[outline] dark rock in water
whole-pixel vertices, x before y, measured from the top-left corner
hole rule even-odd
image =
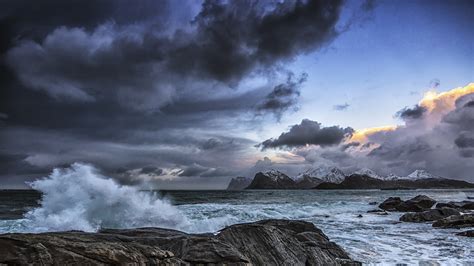
[[[460,202],[450,201],[452,202],[444,203],[438,203],[436,206],[436,208],[440,208],[444,207],[455,208],[461,210],[474,210],[474,202],[472,201],[458,201]]]
[[[385,210],[376,209],[374,210],[370,210],[366,212],[369,213],[379,215],[388,215],[388,212],[384,211]]]
[[[369,205],[376,205],[379,203],[375,201],[372,202],[369,202]]]
[[[252,179],[251,178],[243,177],[234,177],[236,178],[232,178],[227,188],[227,190],[242,190],[246,188],[252,181]]]
[[[462,232],[455,234],[459,236],[474,237],[474,230],[470,230]]]
[[[265,172],[258,172],[250,184],[246,189],[298,189],[296,182],[285,174],[279,171],[273,170]]]
[[[453,215],[446,218],[435,221],[432,226],[434,227],[449,228],[457,228],[474,227],[474,214],[465,214],[461,215]]]
[[[95,233],[88,233],[76,231],[34,234],[8,234],[0,235],[0,264],[13,265],[102,265],[106,264],[111,265],[127,264],[140,265],[194,265],[198,264],[227,265],[362,265],[353,261],[343,249],[328,239],[326,235],[311,223],[302,221],[278,220],[265,220],[259,222],[229,226],[220,231],[217,235],[209,234],[188,234],[174,230],[155,228],[123,229],[105,229]]]
[[[474,199],[474,196],[470,197],[472,196],[467,196],[467,199]]]
[[[379,208],[389,211],[397,211],[396,207],[403,203],[403,202],[400,197],[390,197],[387,199],[379,205]]]
[[[360,214],[356,216],[358,217],[356,218],[362,218],[364,216]]]
[[[421,212],[425,210],[429,209],[437,202],[425,195],[419,195],[407,201],[403,201],[398,197],[391,197],[386,200],[379,205],[379,208],[389,211],[412,212]]]
[[[460,213],[456,209],[443,207],[445,208],[437,209],[432,209],[425,211],[421,212],[407,213],[401,216],[399,220],[405,222],[424,222],[433,221],[441,219],[448,217],[452,215],[459,215]]]
[[[419,195],[415,197],[404,202],[399,208],[402,211],[413,211],[417,212],[418,211],[422,211],[428,209],[430,209],[436,202],[435,200],[425,195]]]

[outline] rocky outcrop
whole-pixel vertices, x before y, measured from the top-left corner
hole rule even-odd
[[[246,188],[252,181],[252,179],[251,178],[243,177],[234,177],[236,178],[232,178],[227,188],[227,190],[242,190]]]
[[[426,211],[420,212],[413,212],[407,213],[401,216],[399,220],[405,222],[425,222],[434,221],[448,217],[452,215],[459,215],[460,213],[456,209],[444,207],[445,208],[435,209],[431,209]]]
[[[292,179],[285,174],[279,171],[272,170],[265,172],[258,172],[250,184],[246,189],[298,189],[297,183]]]
[[[461,215],[453,215],[446,218],[435,221],[432,226],[434,227],[449,228],[459,228],[474,227],[474,214],[465,214]]]
[[[193,265],[197,264],[228,265],[360,265],[360,263],[353,261],[343,249],[328,239],[326,235],[311,223],[302,221],[278,220],[264,220],[259,222],[229,226],[216,234],[187,234],[179,231],[157,228],[123,229],[108,229],[102,230],[97,233],[88,233],[76,231],[51,233],[31,234],[8,234],[0,235],[0,264],[15,265],[116,265],[120,264],[137,265]]]
[[[403,203],[403,202],[400,197],[389,197],[389,198],[382,202],[379,206],[379,208],[384,210],[391,211],[397,211],[397,207],[401,204]]]
[[[407,201],[402,200],[398,197],[391,197],[380,204],[378,208],[389,211],[412,212],[421,212],[429,209],[437,202],[425,195],[419,195]]]
[[[436,206],[436,208],[440,208],[445,207],[454,208],[460,210],[474,210],[474,202],[472,201],[460,201],[456,202],[454,201],[450,201],[452,202],[444,203],[438,203]]]

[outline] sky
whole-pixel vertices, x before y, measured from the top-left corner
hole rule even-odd
[[[474,26],[472,1],[214,1],[177,1],[127,0],[71,1],[48,0],[42,1],[0,1],[0,188],[25,188],[27,182],[47,175],[55,167],[67,167],[75,162],[87,163],[123,184],[162,189],[222,189],[235,176],[252,176],[258,171],[277,169],[293,176],[311,167],[338,167],[347,173],[363,168],[370,168],[382,174],[406,175],[417,169],[427,170],[435,175],[474,182]]]

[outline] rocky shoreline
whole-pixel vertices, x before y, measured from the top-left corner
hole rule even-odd
[[[158,228],[118,229],[103,229],[96,233],[88,233],[80,231],[54,232],[35,234],[6,234],[0,235],[0,264],[15,265],[113,265],[123,264],[132,265],[362,265],[352,259],[342,248],[333,242],[319,229],[309,222],[293,220],[280,220],[272,219],[250,223],[233,225],[225,228],[215,234],[189,234],[174,230]]]
[[[465,200],[466,201],[439,203],[435,204],[437,201],[425,195],[419,195],[411,199],[405,201],[398,197],[391,197],[387,199],[379,205],[379,209],[370,210],[368,213],[379,214],[388,214],[387,211],[398,212],[407,212],[398,219],[402,222],[412,222],[416,223],[431,222],[433,227],[438,228],[456,228],[454,229],[470,228],[474,227],[474,202]],[[474,237],[474,229],[457,233],[458,236]]]

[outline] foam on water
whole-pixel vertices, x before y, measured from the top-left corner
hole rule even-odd
[[[31,187],[42,192],[41,206],[26,213],[25,218],[22,222],[26,231],[53,231],[72,230],[95,231],[101,227],[117,227],[128,228],[150,226],[157,226],[171,228],[184,227],[187,223],[186,218],[166,200],[158,198],[157,195],[140,191],[133,187],[119,185],[113,180],[98,173],[94,167],[84,164],[76,163],[67,169],[55,169],[50,176],[30,183]]]
[[[231,224],[274,218],[307,220],[313,223],[327,234],[331,240],[342,246],[354,259],[370,264],[394,265],[398,263],[415,264],[474,265],[474,242],[468,238],[456,236],[454,229],[435,229],[428,223],[399,223],[400,213],[391,213],[386,216],[381,216],[365,213],[376,206],[367,205],[372,201],[380,202],[390,196],[399,196],[405,199],[421,194],[427,195],[439,201],[462,200],[466,199],[467,194],[458,190],[390,191],[279,191],[201,192],[175,192],[177,205],[173,205],[167,200],[154,193],[140,191],[133,187],[119,185],[113,180],[102,175],[90,165],[76,163],[67,169],[55,169],[51,175],[31,183],[31,187],[42,192],[41,205],[28,212],[22,220],[0,220],[0,233],[13,232],[31,232],[72,230],[95,231],[102,227],[124,228],[145,227],[149,226],[171,228],[193,233],[206,232],[215,232]],[[474,191],[468,191],[469,195],[473,195]]]

